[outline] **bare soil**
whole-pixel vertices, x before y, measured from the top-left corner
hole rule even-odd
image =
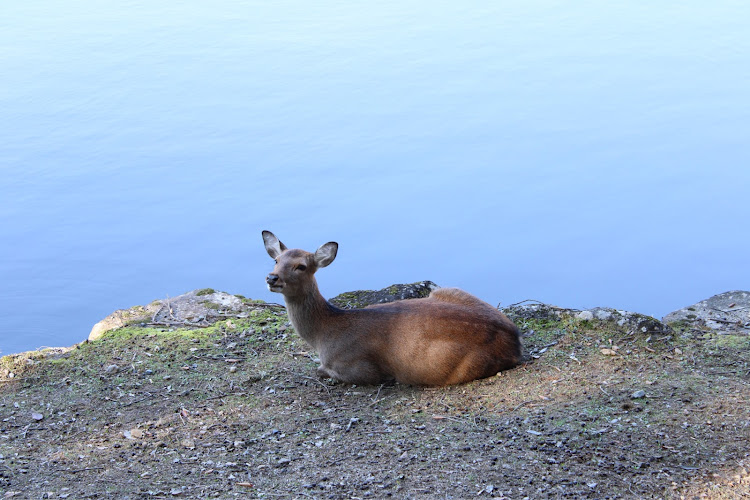
[[[80,344],[66,353],[29,353],[0,359],[0,490],[2,498],[353,498],[750,498],[750,338],[674,325],[674,331],[657,335],[626,331],[612,323],[576,320],[523,322],[529,363],[492,378],[447,388],[422,388],[399,385],[358,387],[315,378],[315,355],[290,327],[283,308],[259,305],[249,318],[229,318],[204,329],[154,325],[128,327],[105,334],[100,341]]]

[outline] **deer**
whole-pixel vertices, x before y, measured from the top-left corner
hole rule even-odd
[[[359,309],[341,309],[326,301],[318,289],[315,272],[331,264],[337,256],[338,242],[326,242],[313,253],[298,249],[288,249],[271,231],[262,231],[266,251],[275,262],[274,270],[265,278],[268,289],[283,296],[288,316],[295,330],[319,355],[320,363],[316,376],[356,385],[375,385],[392,382],[417,386],[444,386],[464,383],[492,376],[518,365],[522,359],[519,330],[509,318],[493,306],[458,288],[437,288],[427,297],[372,305]]]

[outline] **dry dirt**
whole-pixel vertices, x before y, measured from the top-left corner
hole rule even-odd
[[[750,498],[750,339],[745,335],[723,335],[676,325],[673,333],[653,335],[625,331],[610,323],[576,320],[522,322],[530,362],[492,378],[454,387],[428,389],[399,385],[360,387],[316,379],[314,355],[288,324],[283,308],[259,305],[249,318],[229,318],[207,328],[191,329],[153,325],[129,327],[105,334],[101,340],[82,344],[63,354],[34,353],[2,358],[0,369],[0,498],[319,498],[323,499],[374,498]]]

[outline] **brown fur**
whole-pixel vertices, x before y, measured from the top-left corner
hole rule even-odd
[[[503,314],[493,307],[468,293],[452,287],[434,290],[428,298],[399,301],[351,310],[338,309],[326,301],[319,292],[314,274],[319,268],[329,265],[336,257],[337,243],[327,243],[313,253],[297,249],[289,250],[270,232],[264,230],[263,235],[267,251],[277,263],[267,280],[270,290],[283,293],[290,319],[298,333],[318,351],[321,363],[317,374],[355,384],[376,384],[392,380],[407,384],[434,386],[456,384],[494,375],[500,371],[516,366],[521,361],[521,347],[517,327]]]

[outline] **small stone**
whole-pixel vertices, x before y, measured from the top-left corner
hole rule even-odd
[[[646,394],[644,390],[636,390],[631,396],[632,399],[639,399],[644,398]]]
[[[33,417],[31,418],[37,421],[40,421],[44,419],[44,417],[42,414],[35,412],[33,412],[31,416]]]

